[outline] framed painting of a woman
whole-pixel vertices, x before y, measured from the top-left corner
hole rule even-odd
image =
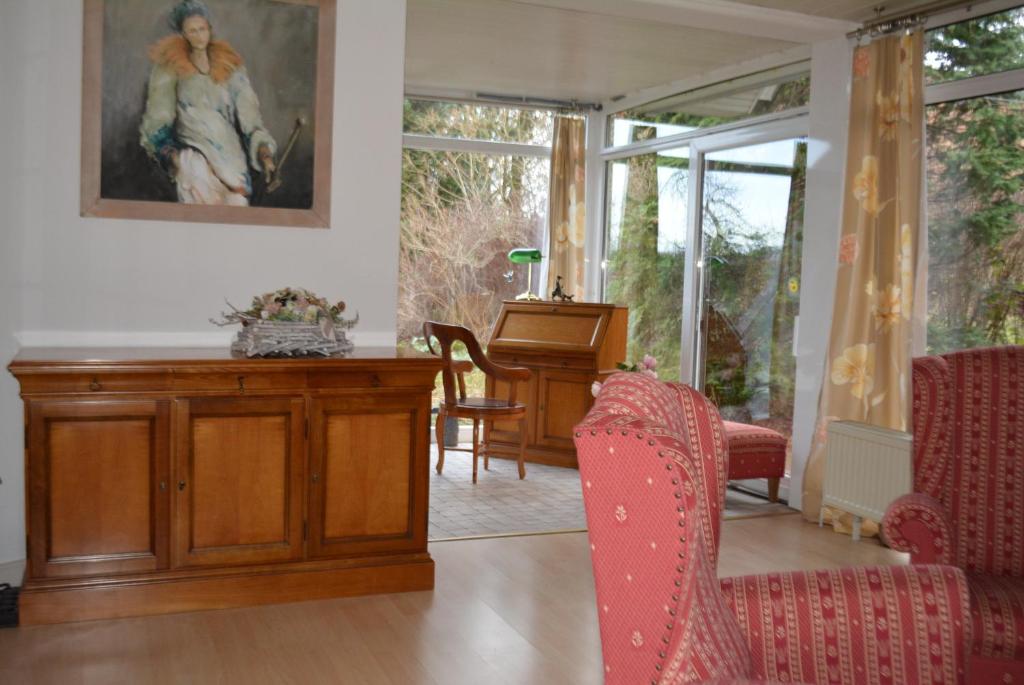
[[[317,227],[329,226],[331,133],[333,86],[335,0],[85,0],[83,79],[81,208],[83,216]]]

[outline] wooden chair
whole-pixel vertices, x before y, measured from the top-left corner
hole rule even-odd
[[[444,424],[447,416],[473,419],[473,433],[472,448],[448,448],[454,451],[473,452],[473,484],[477,482],[477,467],[480,450],[479,437],[480,421],[509,420],[518,420],[521,439],[518,458],[518,470],[520,479],[525,479],[526,405],[516,402],[517,382],[530,380],[531,373],[528,369],[517,367],[506,367],[495,364],[486,357],[472,332],[461,326],[429,321],[424,324],[424,335],[430,352],[443,358],[442,376],[445,399],[439,411],[436,424],[436,436],[439,456],[436,470],[440,474],[443,468],[445,455],[444,438]],[[474,364],[487,375],[510,384],[508,398],[470,398],[466,396],[465,373],[472,371]],[[452,359],[452,344],[460,340],[466,347],[473,362]],[[486,444],[484,450],[484,470],[489,468],[489,457]],[[440,354],[432,345],[431,339],[436,337],[440,348]]]

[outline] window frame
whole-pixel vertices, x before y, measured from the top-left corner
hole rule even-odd
[[[1011,70],[925,85],[924,92],[924,107],[1024,90],[1024,67]],[[930,17],[922,28],[926,32],[951,25],[965,22],[992,14],[1019,8],[1024,10],[1024,0],[994,0],[974,5],[966,11],[956,10]],[[927,349],[928,313],[928,287],[923,287],[919,293],[921,302],[915,305],[915,311],[920,318],[915,331],[914,355],[924,355]],[[918,256],[924,260],[927,267],[930,256],[927,243],[927,231]],[[923,203],[927,209],[928,203],[927,176],[925,177]],[[925,146],[930,144],[926,135]]]
[[[403,127],[401,150],[404,158],[404,150],[416,150],[430,152],[448,152],[494,156],[530,157],[547,160],[549,168],[553,145],[548,145],[458,138],[411,133],[405,133]],[[537,111],[549,111],[556,115],[560,112],[558,108],[541,106],[527,106],[461,98],[447,98],[406,93],[402,98],[409,100],[476,105],[512,109],[523,109]],[[536,284],[546,284],[549,265],[548,246],[550,242],[550,183],[547,198],[544,203],[542,220],[544,229],[541,248],[545,255],[537,267],[534,274]]]

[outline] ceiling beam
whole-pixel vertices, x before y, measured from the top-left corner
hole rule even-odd
[[[552,8],[664,23],[762,38],[767,38],[798,43],[809,43],[842,35],[861,27],[858,23],[745,4],[728,0],[505,0],[518,4]]]

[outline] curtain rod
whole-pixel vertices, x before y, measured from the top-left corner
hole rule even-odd
[[[483,101],[488,101],[526,106],[538,106],[575,112],[591,111],[600,112],[603,108],[603,104],[592,102],[583,102],[575,100],[563,100],[524,96],[515,96],[477,92],[474,97]]]
[[[928,3],[909,12],[883,15],[884,6],[880,5],[875,8],[876,16],[875,20],[865,23],[863,27],[855,31],[847,33],[846,37],[859,39],[865,36],[880,35],[913,28],[924,23],[932,16],[963,7],[969,10],[973,5],[978,4],[977,0],[946,0]]]

